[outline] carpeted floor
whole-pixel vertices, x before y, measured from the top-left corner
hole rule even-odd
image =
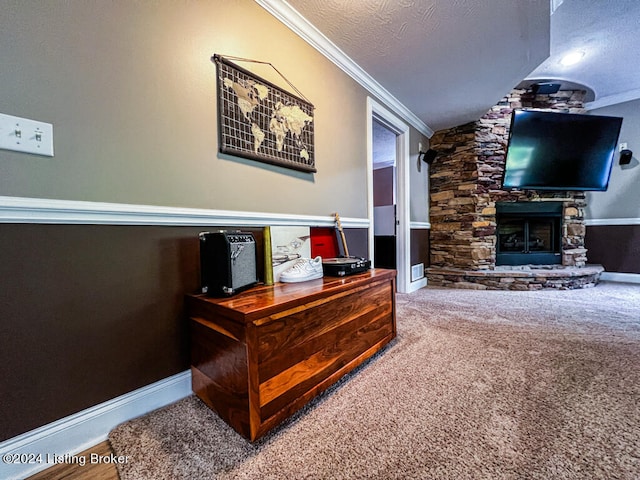
[[[604,283],[586,290],[521,292],[458,290],[429,288],[397,297],[398,340],[255,445],[241,438],[194,396],[116,427],[109,437],[116,454],[130,456],[129,463],[119,466],[121,479],[622,479],[640,479],[640,286]]]

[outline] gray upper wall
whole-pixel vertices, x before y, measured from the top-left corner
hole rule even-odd
[[[54,159],[0,150],[0,195],[11,196],[309,215],[330,215],[337,210],[344,217],[367,218],[367,186],[366,90],[251,0],[134,2],[127,0],[3,1],[0,23],[0,112],[54,124]],[[315,106],[315,145],[317,174],[308,174],[217,153],[216,67],[209,58],[216,53],[272,62]],[[425,146],[429,140],[411,127],[411,186],[427,185],[415,168],[419,141]],[[427,221],[426,191],[412,191],[411,221]],[[257,74],[289,90],[288,86],[270,67],[241,64]]]
[[[640,99],[589,111],[590,114],[597,115],[623,117],[623,123],[618,143],[627,143],[629,148],[634,154],[631,164],[624,166],[619,165],[619,153],[616,153],[607,192],[588,192],[587,197],[587,207],[586,216],[588,220],[633,219],[637,222],[640,216]]]

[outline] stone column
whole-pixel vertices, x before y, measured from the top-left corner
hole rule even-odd
[[[533,95],[523,90],[514,90],[477,121],[460,126],[436,132],[429,146],[442,154],[430,167],[431,266],[436,267],[451,267],[474,271],[495,269],[496,239],[496,202],[557,200],[564,202],[563,238],[563,265],[582,266],[586,264],[586,250],[584,246],[584,221],[585,195],[580,192],[562,192],[554,193],[530,191],[505,191],[501,188],[511,115],[513,109],[524,108],[573,113],[583,113],[584,91],[562,91],[552,95]]]

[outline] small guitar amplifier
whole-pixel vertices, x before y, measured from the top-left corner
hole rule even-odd
[[[201,284],[202,292],[212,296],[229,296],[254,285],[258,282],[257,273],[257,253],[255,239],[251,233],[236,231],[219,231],[217,232],[203,232],[199,233],[200,250]]]

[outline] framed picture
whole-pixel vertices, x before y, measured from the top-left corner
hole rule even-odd
[[[267,163],[306,172],[316,172],[314,153],[314,108],[311,103],[278,87],[219,55],[215,55],[212,59],[216,64],[217,70],[218,119],[219,137],[219,152],[247,158]]]
[[[270,229],[272,254],[271,254],[273,274],[273,281],[278,282],[281,274],[295,264],[298,259],[302,258],[311,259],[311,252],[310,227],[281,226],[271,226]]]

